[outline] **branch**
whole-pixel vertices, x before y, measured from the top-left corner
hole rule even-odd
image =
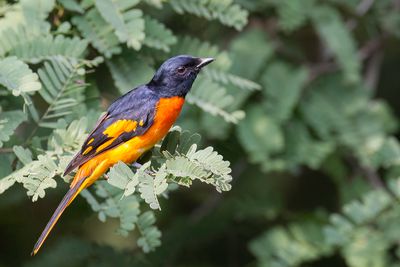
[[[386,186],[382,179],[374,168],[367,166],[363,165],[358,159],[353,156],[349,156],[348,158],[347,156],[347,161],[356,173],[360,173],[362,177],[366,178],[366,179],[371,185],[373,187],[377,189],[382,188],[386,188]]]
[[[7,153],[13,153],[13,149],[11,148],[0,148],[0,154]]]
[[[356,13],[358,16],[362,16],[367,13],[372,6],[374,4],[375,0],[364,0],[360,2],[356,8]]]
[[[362,173],[373,187],[376,188],[384,188],[386,187],[384,182],[382,180],[377,171],[370,167],[368,167],[360,165],[359,167]]]
[[[307,83],[309,83],[313,81],[319,77],[319,76],[324,74],[333,72],[337,70],[339,68],[338,67],[337,63],[333,62],[329,61],[331,62],[326,62],[318,63],[313,65],[309,65],[309,77]]]
[[[383,60],[383,53],[384,52],[380,51],[373,55],[366,67],[365,76],[364,78],[367,88],[373,92],[376,90],[379,79],[380,72],[380,68]]]
[[[386,37],[386,34],[384,34],[382,35],[370,40],[363,46],[358,50],[358,55],[360,59],[361,60],[365,60],[372,56],[372,55],[382,49],[383,42]]]

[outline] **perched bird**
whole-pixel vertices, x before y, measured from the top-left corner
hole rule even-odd
[[[81,191],[91,185],[111,167],[118,162],[133,163],[146,151],[151,148],[166,135],[180,113],[186,96],[201,69],[215,59],[211,58],[201,58],[185,55],[180,55],[169,59],[162,64],[149,83],[140,86],[126,93],[110,105],[106,113],[100,117],[94,128],[83,144],[81,149],[74,157],[65,169],[64,176],[77,168],[77,171],[68,191],[55,211],[35,245],[31,255],[36,254],[65,209]]]

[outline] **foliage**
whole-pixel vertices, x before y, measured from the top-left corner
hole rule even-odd
[[[224,24],[234,27],[239,30],[243,28],[247,21],[247,11],[243,9],[238,5],[234,4],[231,0],[219,1],[213,0],[201,1],[201,2],[193,0],[188,1],[180,0],[171,0],[170,3],[172,7],[176,12],[181,13],[187,12],[203,17],[207,19],[216,19],[220,20]]]
[[[0,147],[3,146],[3,142],[4,142],[8,141],[10,137],[18,126],[21,123],[26,119],[26,115],[21,111],[17,110],[16,111],[12,111],[4,112],[0,113],[0,128],[1,132],[0,137]]]
[[[38,70],[39,77],[43,84],[43,89],[39,91],[42,98],[47,102],[48,106],[42,115],[38,118],[34,116],[32,117],[38,125],[42,127],[57,128],[57,119],[62,118],[72,113],[77,110],[79,104],[83,101],[84,97],[82,94],[85,86],[83,76],[85,72],[84,68],[75,60],[69,60],[63,57],[59,57],[44,63],[42,68]]]
[[[27,194],[32,197],[32,201],[36,201],[39,197],[42,198],[45,196],[45,189],[52,187],[56,187],[57,184],[54,178],[61,175],[71,158],[73,152],[78,148],[85,138],[86,120],[82,119],[79,121],[75,121],[70,124],[67,129],[56,129],[52,135],[48,138],[47,148],[44,152],[37,155],[37,159],[33,160],[31,151],[15,145],[13,149],[18,159],[24,166],[6,176],[0,180],[0,192],[3,192],[11,187],[15,182],[22,183],[27,190]]]
[[[44,197],[48,189],[57,187],[57,177],[61,176],[67,164],[82,143],[88,130],[99,113],[99,107],[93,104],[91,97],[98,98],[104,88],[96,83],[94,73],[100,77],[104,67],[108,68],[116,85],[110,84],[110,92],[124,93],[135,86],[149,81],[157,65],[172,54],[172,46],[177,43],[177,36],[161,22],[143,12],[140,1],[61,1],[56,5],[55,1],[42,0],[35,5],[30,1],[5,4],[4,16],[0,21],[0,33],[4,42],[1,43],[0,80],[3,98],[0,119],[0,144],[5,147],[7,162],[14,162],[0,181],[0,193],[4,192],[17,183],[23,184],[33,202]],[[214,186],[220,192],[230,190],[231,170],[227,161],[210,147],[201,150],[196,143],[198,139],[178,127],[152,152],[159,156],[135,170],[121,163],[112,168],[107,176],[110,183],[96,182],[94,194],[87,190],[83,194],[102,222],[108,217],[120,219],[120,233],[126,235],[136,227],[141,236],[137,240],[138,245],[147,253],[160,245],[161,232],[155,227],[156,217],[152,211],[143,210],[141,202],[147,203],[151,209],[161,209],[158,196],[166,196],[170,184],[190,186],[192,180],[196,179]],[[237,123],[243,116],[236,116],[225,109],[232,100],[223,85],[231,84],[244,90],[258,88],[257,84],[232,74],[226,68],[202,78],[208,86],[214,79],[222,85],[215,84],[206,95],[193,94],[189,101],[219,119]],[[221,7],[230,9],[238,18],[226,18],[222,9],[213,9],[219,5],[204,2],[213,12],[207,19],[219,19],[222,23],[239,28],[243,27],[248,13],[233,3],[227,3]],[[187,39],[194,51],[203,52],[199,56],[218,56],[219,52],[215,46],[196,40]],[[220,103],[213,100],[222,96],[228,100]],[[24,98],[23,105],[19,105],[18,95]],[[175,10],[181,12],[174,3]],[[217,85],[219,92],[214,92]],[[226,53],[225,61],[229,60]],[[106,64],[102,65],[105,57]]]
[[[25,63],[15,57],[6,57],[0,62],[1,66],[0,72],[1,74],[0,79],[0,83],[4,88],[9,90],[15,97],[20,95],[25,96],[32,92],[39,90],[41,88],[41,84],[38,81],[38,75],[33,73]]]
[[[40,0],[3,1],[0,5],[0,181],[1,236],[8,242],[0,254],[0,266],[303,266],[390,267],[399,265],[400,165],[398,83],[400,32],[399,1],[339,0],[199,0]],[[81,204],[79,197],[62,218],[58,236],[49,239],[38,257],[28,258],[27,251],[68,186],[59,178],[101,113],[112,100],[141,84],[148,82],[159,65],[166,59],[179,53],[216,58],[198,76],[177,124],[162,141],[131,166],[119,162],[104,177],[81,194],[89,205]],[[34,201],[47,197],[31,207],[26,195]],[[68,182],[73,178],[69,175],[62,179]]]

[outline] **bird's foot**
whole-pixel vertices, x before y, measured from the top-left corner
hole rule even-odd
[[[135,162],[131,164],[134,168],[139,169],[143,166],[143,165],[137,162]]]
[[[132,166],[138,170],[139,169],[143,166],[142,164],[135,162],[131,164]],[[150,175],[154,175],[154,172],[149,169],[146,169],[144,172]]]

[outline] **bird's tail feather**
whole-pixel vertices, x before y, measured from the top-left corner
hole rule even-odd
[[[31,254],[33,256],[37,253],[42,245],[46,239],[48,235],[66,208],[75,198],[82,190],[86,187],[84,181],[87,179],[80,179],[80,181],[76,183],[73,187],[71,187],[60,203],[56,210],[53,214],[39,238],[35,245]]]

